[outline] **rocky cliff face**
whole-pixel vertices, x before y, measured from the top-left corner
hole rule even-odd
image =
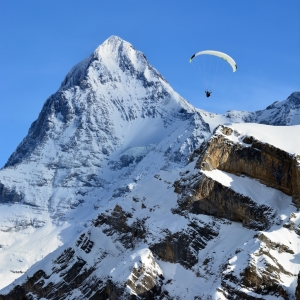
[[[235,143],[225,137],[233,135],[238,137],[239,133],[228,127],[223,126],[215,131],[221,131],[222,134],[216,134],[207,144],[203,144],[201,148],[197,150],[203,154],[197,163],[197,167],[207,171],[217,169],[238,175],[243,175],[258,179],[262,183],[266,185],[277,189],[293,197],[294,202],[299,208],[300,202],[300,188],[299,184],[300,178],[299,167],[298,163],[299,157],[286,152],[269,144],[263,143],[250,136],[246,136],[241,139],[242,143]]]
[[[268,143],[267,137],[274,136],[273,126],[253,124],[234,124],[219,127],[212,133],[216,120],[248,122],[254,120],[233,112],[226,118],[197,110],[176,93],[167,82],[148,62],[143,54],[118,37],[111,37],[95,50],[93,54],[74,67],[65,78],[59,90],[46,101],[38,118],[32,125],[27,136],[12,155],[0,173],[0,202],[1,208],[0,235],[0,282],[3,288],[0,292],[0,299],[256,299],[295,299],[298,292],[300,215],[299,210],[299,151],[291,142],[291,132],[300,130],[299,126],[278,128],[274,143]],[[298,97],[295,93],[283,103],[273,104],[269,110],[277,112],[285,126],[292,123],[286,114],[280,113],[293,103],[297,106]],[[257,133],[266,131],[266,138]],[[259,122],[264,124],[262,112]],[[279,133],[285,129],[282,139]]]
[[[282,285],[282,278],[286,276],[291,277],[296,276],[297,273],[292,274],[289,268],[282,264],[272,252],[280,254],[284,253],[295,254],[291,245],[273,241],[269,231],[262,233],[275,224],[290,229],[295,237],[299,234],[299,223],[295,231],[294,221],[289,221],[283,225],[278,216],[282,211],[275,205],[276,197],[269,199],[262,194],[258,195],[253,194],[254,198],[245,195],[241,188],[233,184],[226,186],[222,173],[232,174],[233,181],[236,176],[250,177],[265,185],[292,196],[295,207],[299,212],[299,157],[288,153],[273,146],[257,140],[251,136],[244,136],[232,128],[221,125],[215,130],[215,134],[195,152],[193,159],[197,159],[196,166],[200,171],[184,175],[180,181],[175,182],[175,191],[181,195],[178,202],[180,208],[196,214],[207,214],[241,223],[246,227],[261,231],[255,236],[260,243],[259,248],[253,253],[243,269],[237,271],[223,271],[222,292],[229,299],[264,299],[265,295],[275,295],[284,299],[289,299],[293,298]],[[262,295],[261,298],[257,295],[253,297],[249,296],[249,290]],[[296,214],[290,213],[290,220],[296,219]],[[299,249],[296,242],[294,248],[299,254]],[[262,203],[257,202],[257,196],[262,198]],[[281,201],[289,201],[285,195]],[[232,285],[240,285],[238,289]],[[237,250],[237,259],[239,256],[239,250]],[[263,262],[263,267],[257,264]],[[226,267],[230,269],[230,262]],[[240,288],[242,283],[243,289]]]

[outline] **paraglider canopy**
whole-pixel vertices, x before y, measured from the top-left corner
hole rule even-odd
[[[217,51],[213,50],[206,50],[198,52],[196,54],[192,55],[191,59],[190,57],[190,63],[196,56],[203,55],[211,55],[219,57],[223,59],[228,62],[231,66],[234,73],[237,69],[237,66],[234,60],[228,55],[222,52]]]

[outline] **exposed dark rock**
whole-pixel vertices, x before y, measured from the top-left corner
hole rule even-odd
[[[268,238],[262,232],[258,237],[258,239],[265,243],[268,247],[269,248],[274,250],[277,249],[279,253],[286,252],[292,254],[295,252],[286,245],[278,243],[276,243],[272,241]]]
[[[300,300],[300,271],[298,275],[297,285],[295,293],[295,296],[296,300]]]
[[[292,254],[287,247],[273,242],[263,234],[258,235],[258,239],[262,241],[258,250],[251,255],[249,255],[247,266],[238,277],[234,273],[234,269],[229,268],[230,271],[224,272],[222,278],[222,286],[228,299],[264,299],[264,295],[272,295],[286,300],[294,298],[285,289],[284,285],[282,285],[282,275],[290,277],[294,275],[282,265],[280,263],[271,253],[271,249],[279,252],[277,253],[286,252]],[[247,292],[251,291],[252,296]],[[239,256],[239,250],[236,254]]]
[[[280,277],[273,274],[278,274],[277,269],[269,265],[266,272],[262,274],[258,274],[256,268],[250,265],[245,270],[243,276],[243,284],[251,289],[258,294],[262,295],[274,295],[283,299],[288,300],[290,299],[289,295],[280,284]]]
[[[178,232],[174,234],[168,233],[165,239],[158,243],[154,244],[150,246],[151,251],[157,255],[161,259],[173,263],[179,263],[185,267],[190,268],[195,265],[198,261],[198,251],[205,248],[208,241],[216,237],[218,233],[215,229],[207,225],[202,226],[196,221],[192,221],[188,226],[186,230],[182,232]]]
[[[111,236],[115,233],[117,233],[118,240],[127,248],[133,248],[137,241],[142,241],[145,237],[146,231],[143,220],[136,219],[136,221],[130,226],[127,225],[127,219],[133,216],[129,213],[125,212],[119,205],[116,205],[114,209],[111,213],[111,215],[103,214],[99,215],[97,219],[93,223],[95,227],[99,227],[103,225],[109,225],[107,226],[103,226],[103,232],[109,236]]]
[[[17,203],[22,201],[24,197],[23,195],[18,193],[13,189],[7,188],[0,182],[0,203]]]
[[[194,177],[184,182],[176,182],[175,186],[175,190],[180,191],[183,195],[178,202],[181,208],[197,214],[206,214],[221,218],[225,218],[232,221],[241,222],[243,226],[257,230],[260,230],[269,228],[275,215],[275,211],[271,207],[264,205],[259,205],[249,198],[238,193],[227,187],[204,175]]]
[[[228,136],[232,134],[233,133],[233,129],[232,129],[228,127],[223,126],[225,127],[222,128],[222,132],[223,134]]]
[[[137,296],[136,298],[132,297],[132,299],[155,299],[155,297],[161,294],[162,276],[157,276],[150,271],[152,270],[143,265],[138,268],[134,268],[129,279],[126,284]],[[153,256],[151,263],[153,265],[156,263]],[[127,297],[131,297],[128,294]]]
[[[251,137],[246,137],[242,140],[251,147],[233,143],[222,135],[214,135],[207,143],[202,145],[198,151],[200,157],[197,163],[197,168],[207,170],[217,169],[238,175],[243,174],[256,179],[267,186],[275,188],[293,197],[294,203],[300,207],[300,168],[298,165],[296,157],[284,151],[273,146],[259,141]],[[222,126],[223,132],[226,128]]]

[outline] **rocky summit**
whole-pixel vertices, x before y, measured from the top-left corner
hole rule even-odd
[[[72,68],[63,81],[59,90],[47,99],[36,121],[32,123],[27,135],[0,171],[0,300],[47,299],[202,299],[299,299],[300,279],[300,92],[294,92],[286,100],[273,103],[265,109],[255,112],[229,111],[222,116],[195,108],[173,90],[166,80],[147,60],[144,54],[119,37],[112,36],[96,49],[94,53]]]

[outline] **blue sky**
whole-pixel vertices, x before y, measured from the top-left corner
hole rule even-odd
[[[196,107],[221,114],[230,109],[252,111],[262,109],[277,100],[284,100],[293,92],[300,89],[300,0],[294,0],[254,0],[250,1],[232,0],[171,0],[112,0],[108,1],[94,0],[83,1],[75,0],[26,0],[7,1],[1,0],[0,16],[1,45],[0,50],[0,90],[1,94],[0,125],[1,148],[0,153],[0,166],[4,165],[10,155],[26,135],[31,124],[37,117],[46,99],[58,89],[64,77],[71,67],[89,55],[111,35],[117,35],[131,43],[135,48],[143,52],[149,61],[169,82],[174,89]],[[203,82],[199,76],[199,71],[189,63],[189,57],[196,52],[205,49],[213,49],[228,53],[237,63],[239,70],[235,73],[229,72],[222,76],[216,85],[210,98],[205,98]]]

